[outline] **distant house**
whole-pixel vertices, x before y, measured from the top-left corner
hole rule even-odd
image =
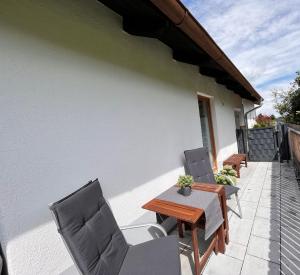
[[[72,264],[55,228],[47,205],[92,179],[98,177],[109,200],[119,224],[133,223],[145,215],[142,204],[176,182],[178,175],[184,173],[183,162],[183,150],[208,146],[215,169],[220,168],[223,160],[237,151],[236,130],[243,122],[244,108],[248,110],[262,101],[261,97],[217,45],[203,28],[178,1],[116,1],[72,0],[60,1],[40,0],[0,1],[0,159],[1,163],[0,206],[0,240],[8,267],[9,274],[63,274]]]

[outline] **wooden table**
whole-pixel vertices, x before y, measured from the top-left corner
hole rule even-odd
[[[183,237],[183,230],[182,226],[184,222],[190,225],[192,233],[192,241],[194,253],[195,271],[196,275],[200,274],[200,273],[213,250],[217,253],[219,252],[224,253],[225,251],[225,243],[228,244],[229,240],[229,231],[227,213],[226,198],[224,186],[215,184],[193,183],[192,189],[209,192],[213,192],[218,194],[219,199],[223,215],[224,221],[223,223],[217,231],[214,237],[204,255],[199,259],[198,237],[197,233],[200,222],[203,217],[204,213],[203,209],[187,206],[164,200],[157,199],[153,199],[141,207],[145,209],[161,214],[176,218],[177,220],[178,229],[179,237]]]

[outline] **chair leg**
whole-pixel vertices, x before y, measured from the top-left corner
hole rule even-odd
[[[239,210],[240,216],[241,219],[242,217],[242,212],[239,199],[238,196],[237,192],[236,194],[235,192],[235,196],[237,203],[237,205]]]

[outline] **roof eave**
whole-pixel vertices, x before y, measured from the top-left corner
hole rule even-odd
[[[180,29],[188,36],[202,49],[212,58],[246,89],[251,93],[256,100],[253,102],[260,104],[263,100],[259,93],[255,90],[249,82],[221,49],[211,37],[208,33],[193,16],[189,11],[180,1],[176,0],[149,0],[163,13]]]

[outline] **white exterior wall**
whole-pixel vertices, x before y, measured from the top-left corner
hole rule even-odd
[[[241,106],[241,99],[210,78],[199,75],[197,67],[177,62],[171,59],[171,50],[157,40],[131,36],[122,31],[120,17],[94,0],[78,1],[27,0],[23,1],[4,0],[0,2],[0,165],[0,241],[5,251],[10,275],[60,274],[73,265],[59,237],[47,206],[50,203],[73,191],[91,179],[99,177],[105,195],[109,200],[119,224],[132,223],[146,213],[141,209],[141,205],[174,183],[183,169],[183,150],[202,146],[197,99],[197,92],[212,96],[212,109],[219,163],[224,158],[237,151],[233,109]]]
[[[248,125],[249,128],[253,128],[253,126],[254,126],[256,122],[255,123],[256,115],[256,110],[255,110],[251,112],[247,115]],[[243,99],[244,113],[245,113],[254,108],[254,107],[258,105],[256,105],[252,102],[248,100]]]
[[[218,167],[220,169],[222,166],[223,160],[225,159],[234,153],[237,153],[236,130],[234,111],[235,108],[241,107],[241,98],[232,92],[226,89],[222,85],[217,85],[213,79],[199,76],[198,79],[198,94],[208,96],[211,98],[211,107],[212,117],[214,129],[214,134],[216,146]]]

